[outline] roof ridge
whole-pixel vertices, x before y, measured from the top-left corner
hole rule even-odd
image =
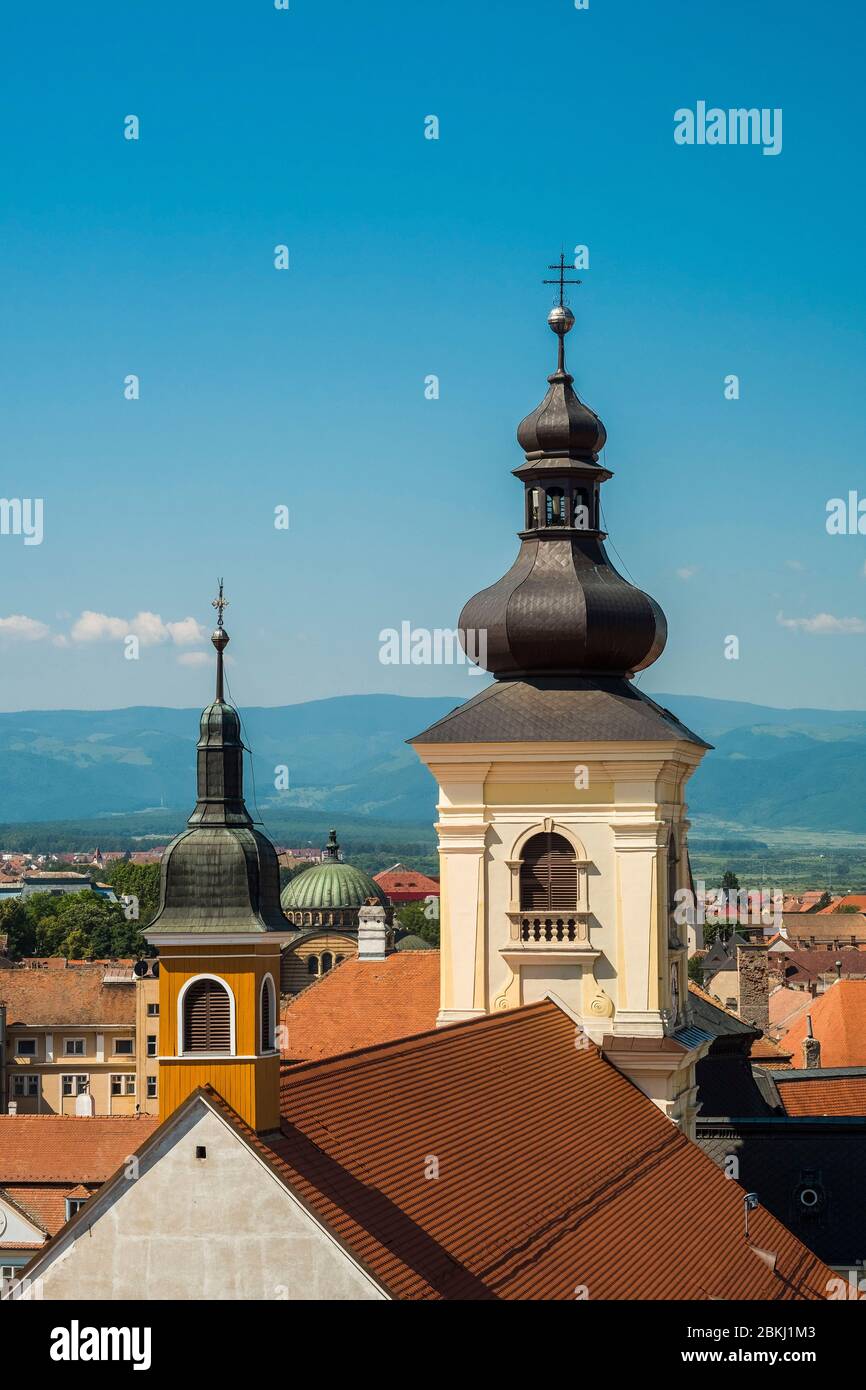
[[[479,1028],[483,1025],[493,1026],[515,1021],[532,1011],[555,1009],[560,1013],[564,1012],[548,998],[494,1014],[487,1014],[473,1019],[463,1020],[423,1031],[322,1058],[309,1060],[288,1066],[284,1070],[293,1076],[313,1068],[324,1068],[335,1063],[356,1062],[360,1064],[370,1060],[377,1060],[371,1054],[381,1054],[387,1050],[411,1044],[417,1045],[439,1038],[455,1036],[470,1028]],[[429,954],[418,952],[409,954]]]

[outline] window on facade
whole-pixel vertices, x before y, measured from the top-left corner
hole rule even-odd
[[[321,973],[323,974],[329,972],[333,965],[333,958],[331,953],[327,952],[322,954],[321,961]]]
[[[273,989],[269,977],[262,981],[261,996],[261,1038],[260,1043],[262,1052],[273,1050],[274,1046],[274,1002],[272,997]]]
[[[83,1038],[66,1038],[64,1041],[64,1055],[69,1056],[83,1056],[85,1052],[85,1042]]]
[[[147,1039],[146,1044],[148,1057],[157,1057],[157,1039],[156,1035],[147,1035]]]
[[[87,1198],[66,1198],[66,1219],[68,1220],[78,1212],[86,1203]]]
[[[66,1074],[62,1076],[62,1093],[64,1097],[72,1097],[87,1093],[89,1089],[89,1076],[86,1074]]]
[[[159,1003],[148,1003],[147,1008],[147,1016],[152,1017],[159,1017]]]
[[[116,1038],[114,1047],[115,1055],[131,1055],[133,1052],[133,1040],[126,1038]]]
[[[135,1077],[130,1074],[112,1074],[110,1079],[112,1096],[134,1096],[136,1092],[135,1081]]]
[[[156,1099],[158,1094],[157,1085],[157,1075],[149,1075],[146,1077],[147,1097],[148,1100],[152,1100]]]
[[[16,1055],[24,1057],[36,1057],[36,1039],[30,1039],[20,1038],[16,1040]]]
[[[577,901],[577,864],[573,848],[563,836],[553,833],[541,833],[532,837],[524,847],[520,872],[520,905],[522,910],[558,911],[575,909]]]
[[[193,982],[186,991],[183,1004],[183,1052],[220,1052],[229,1053],[231,1049],[231,1014],[229,993],[221,982],[210,979],[200,979]]]
[[[344,959],[343,955],[339,954],[335,956],[334,961],[335,966],[340,964]]]
[[[39,1075],[33,1075],[19,1076],[17,1075],[13,1077],[13,1096],[17,1098],[31,1098],[38,1097],[39,1091]]]
[[[311,975],[317,975],[319,972],[319,967],[318,956],[312,955],[307,958],[307,972]]]

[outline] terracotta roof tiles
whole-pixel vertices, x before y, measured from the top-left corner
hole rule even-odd
[[[821,1044],[820,1060],[822,1068],[866,1066],[866,980],[839,980],[824,993],[811,1000],[807,1009],[799,1013],[780,1041],[796,1056],[807,1031],[807,1015],[811,1016],[814,1035]]]
[[[336,1055],[434,1028],[439,1005],[439,954],[438,950],[390,953],[383,961],[349,959],[289,1001],[281,1014],[286,1036],[282,1051],[284,1059],[305,1061]]]
[[[817,1076],[813,1079],[786,1080],[783,1072],[774,1078],[786,1112],[790,1116],[866,1116],[866,1076],[861,1074],[848,1077],[827,1077]]]
[[[17,968],[0,974],[0,1002],[7,1005],[7,1025],[24,1024],[29,1026],[52,1025],[66,1026],[101,1023],[133,1026],[135,1019],[135,989],[130,985],[104,985],[104,965],[82,965],[71,968],[46,970]]]
[[[578,1286],[586,1285],[591,1299],[779,1299],[824,1297],[828,1269],[763,1208],[752,1214],[752,1241],[778,1257],[774,1273],[744,1239],[742,1192],[595,1048],[575,1047],[575,1024],[550,1001],[378,1046],[346,1057],[285,1069],[282,1078],[282,1134],[267,1140],[283,1177],[394,1296],[403,1299],[575,1299]]]
[[[82,1117],[47,1115],[0,1115],[0,1187],[64,1182],[69,1185],[101,1183],[151,1134],[158,1124],[156,1117]]]

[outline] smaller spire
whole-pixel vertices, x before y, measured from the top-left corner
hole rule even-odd
[[[341,852],[340,847],[337,841],[336,830],[331,828],[327,844],[324,848],[322,854],[323,860],[339,861]]]
[[[582,281],[578,279],[567,279],[565,275],[566,266],[564,254],[562,251],[559,264],[549,265],[548,269],[559,271],[556,280],[543,280],[546,285],[559,284],[559,304],[550,311],[547,321],[552,331],[557,334],[559,341],[557,374],[565,374],[564,338],[574,325],[575,320],[574,315],[565,303],[565,284],[581,285]],[[568,376],[569,382],[574,379]]]
[[[215,703],[224,703],[224,684],[223,653],[230,639],[224,628],[224,609],[229,605],[229,601],[224,598],[224,582],[220,577],[218,596],[212,601],[212,605],[218,612],[217,627],[211,636],[211,640],[217,652],[217,661]]]

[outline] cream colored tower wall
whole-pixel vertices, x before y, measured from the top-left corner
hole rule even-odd
[[[703,752],[693,744],[673,741],[648,744],[562,744],[414,745],[440,786],[438,827],[441,874],[441,988],[439,1022],[444,1024],[531,1002],[553,991],[595,1042],[607,1037],[658,1040],[673,1030],[672,969],[677,977],[681,1024],[687,1002],[686,928],[678,932],[683,947],[674,949],[668,940],[667,869],[668,845],[673,833],[678,849],[678,886],[687,887],[684,847],[687,828],[684,787]],[[573,941],[524,942],[519,901],[519,861],[524,842],[543,829],[552,829],[572,842],[579,864],[581,910]],[[681,1076],[665,1082],[653,1078],[654,1098],[670,1111],[692,1080]]]

